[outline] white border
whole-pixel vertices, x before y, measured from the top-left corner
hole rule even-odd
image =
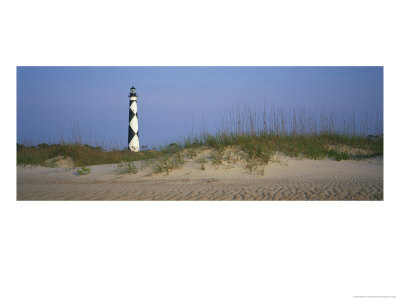
[[[260,2],[205,1],[191,4],[186,1],[116,1],[112,2],[73,1],[67,3],[19,1],[2,5],[0,21],[3,30],[1,63],[2,101],[6,112],[1,120],[4,135],[2,144],[3,186],[6,196],[1,200],[0,217],[1,246],[0,299],[305,299],[351,299],[355,296],[399,295],[399,286],[396,279],[399,269],[397,181],[397,136],[399,51],[396,28],[400,27],[394,1],[377,2],[373,1],[292,1]],[[250,65],[299,65],[308,66],[321,65],[384,65],[385,87],[385,202],[257,202],[245,203],[223,202],[84,202],[30,202],[15,202],[16,70],[17,65]]]

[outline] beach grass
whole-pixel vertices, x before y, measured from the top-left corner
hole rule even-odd
[[[206,147],[215,150],[212,155],[212,161],[216,164],[221,162],[223,151],[229,147],[234,147],[242,151],[247,154],[249,160],[254,159],[260,162],[267,164],[277,152],[292,157],[315,159],[332,158],[337,160],[360,159],[383,155],[383,137],[379,137],[369,138],[365,136],[351,136],[325,133],[327,134],[309,135],[277,135],[273,134],[255,135],[250,135],[246,134],[240,135],[208,135],[194,141],[186,140],[183,144],[185,148]]]
[[[292,157],[300,158],[319,159],[329,158],[337,160],[362,159],[383,155],[383,122],[378,118],[374,118],[364,113],[357,114],[353,111],[338,112],[322,110],[318,112],[304,109],[290,110],[273,107],[269,108],[265,106],[260,108],[244,107],[229,111],[228,115],[223,117],[220,128],[211,134],[206,128],[202,128],[197,136],[193,133],[179,142],[170,143],[157,149],[138,152],[132,152],[128,150],[105,150],[113,147],[92,146],[84,142],[79,130],[73,132],[75,137],[73,142],[60,141],[59,143],[30,145],[17,144],[17,165],[39,165],[51,167],[55,167],[54,157],[71,158],[75,167],[79,167],[102,164],[125,163],[142,160],[150,161],[155,172],[164,172],[168,174],[169,170],[181,167],[185,162],[183,153],[193,160],[198,154],[205,149],[211,150],[210,163],[219,166],[224,160],[224,152],[229,148],[235,149],[244,155],[250,170],[254,169],[259,165],[264,165],[269,163],[277,153]],[[204,156],[200,162],[203,170],[205,162]]]
[[[184,164],[182,151],[186,150],[188,157],[193,158],[203,149],[211,149],[211,162],[215,165],[220,165],[224,159],[223,154],[228,147],[232,147],[246,154],[246,159],[253,164],[268,164],[277,152],[291,157],[315,159],[331,158],[336,160],[363,159],[383,155],[383,137],[350,136],[326,133],[317,135],[276,135],[272,134],[258,135],[208,135],[192,140],[188,138],[182,143],[173,143],[158,150],[150,150],[139,152],[134,152],[127,150],[118,150],[106,151],[100,147],[93,147],[88,145],[72,144],[43,144],[32,146],[17,145],[17,165],[37,165],[54,167],[55,163],[51,159],[55,157],[72,158],[75,167],[103,164],[108,164],[146,160],[152,160],[155,171],[160,172],[180,167]]]
[[[325,109],[315,110],[303,108],[288,108],[265,105],[260,107],[246,105],[232,109],[221,118],[221,123],[218,129],[211,133],[207,129],[205,125],[197,136],[188,136],[181,144],[183,148],[207,147],[213,150],[213,162],[217,164],[221,161],[221,154],[229,147],[233,147],[247,154],[247,160],[264,164],[268,164],[276,153],[280,153],[292,157],[315,159],[331,158],[337,160],[361,159],[383,155],[383,123],[378,113],[368,113],[364,111],[346,110],[338,111]]]
[[[100,147],[95,147],[84,144],[63,144],[40,144],[36,146],[25,146],[17,143],[17,165],[37,165],[46,166],[49,160],[55,157],[71,158],[74,162],[74,166],[79,167],[91,165],[120,163],[123,162],[131,162],[141,160],[153,159],[161,155],[158,151],[153,151],[151,150],[139,152],[134,152],[127,150],[115,150],[107,151]]]

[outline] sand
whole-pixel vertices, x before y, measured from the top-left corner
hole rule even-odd
[[[245,162],[237,161],[229,163],[225,161],[222,165],[213,165],[210,161],[205,164],[205,170],[202,170],[201,165],[196,159],[186,159],[183,167],[170,171],[168,175],[164,173],[157,173],[143,162],[135,162],[139,170],[136,174],[124,173],[124,169],[115,164],[90,166],[91,173],[83,176],[76,175],[76,170],[69,168],[17,167],[17,200],[383,200],[383,158],[379,157],[360,161],[347,161],[296,159],[280,156],[276,156],[273,162],[250,172]]]

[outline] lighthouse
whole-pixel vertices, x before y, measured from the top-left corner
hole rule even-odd
[[[133,85],[130,90],[129,99],[130,99],[129,112],[129,125],[128,142],[128,146],[130,150],[135,152],[139,152],[139,140],[138,125],[137,104],[137,97],[136,90]]]

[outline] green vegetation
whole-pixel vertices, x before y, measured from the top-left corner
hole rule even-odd
[[[136,174],[138,171],[138,169],[135,163],[133,162],[127,162],[123,161],[118,164],[118,171],[119,173],[123,173]]]
[[[205,171],[203,170],[205,170],[205,166],[206,160],[204,155],[203,155],[197,160],[201,165],[201,170]]]
[[[223,161],[223,157],[224,147],[223,145],[217,145],[219,144],[213,146],[215,146],[211,154],[211,160],[213,165],[221,165]]]
[[[346,136],[326,133],[328,134],[310,135],[282,135],[282,136],[271,134],[249,135],[206,135],[199,143],[199,140],[192,144],[188,140],[184,144],[187,148],[203,146],[212,149],[211,159],[213,164],[221,164],[224,150],[230,147],[234,147],[247,154],[247,160],[253,164],[268,164],[276,152],[281,153],[291,157],[295,157],[315,159],[332,158],[337,160],[356,159],[361,159],[383,155],[383,137],[372,139],[360,136]]]
[[[91,171],[91,169],[84,166],[80,169],[77,169],[77,175],[86,175],[90,173]]]
[[[158,152],[160,156],[158,158],[151,160],[151,164],[153,169],[156,173],[160,173],[165,171],[168,176],[170,169],[175,169],[181,167],[185,163],[182,152],[183,148],[180,144],[173,143],[163,148]]]
[[[180,168],[185,162],[185,158],[195,159],[199,152],[202,156],[197,160],[201,165],[201,169],[205,170],[206,159],[202,151],[210,149],[211,153],[208,158],[213,165],[218,166],[226,162],[230,163],[243,159],[246,163],[247,169],[251,172],[257,170],[263,173],[265,165],[269,163],[276,153],[280,153],[292,157],[316,159],[329,158],[337,160],[360,159],[383,155],[383,148],[382,121],[378,118],[375,123],[370,122],[371,118],[362,114],[358,118],[354,112],[343,112],[339,114],[332,112],[322,111],[318,114],[304,109],[289,111],[272,107],[268,111],[264,105],[264,109],[239,108],[229,113],[228,118],[222,118],[221,129],[211,134],[205,129],[198,135],[188,137],[180,143],[173,143],[156,150],[149,150],[138,152],[132,152],[128,150],[117,150],[105,151],[106,147],[93,147],[83,142],[78,128],[74,130],[74,142],[67,143],[61,142],[54,144],[40,144],[36,146],[28,146],[17,144],[17,165],[40,165],[55,168],[58,157],[72,160],[75,167],[82,167],[90,165],[118,163],[122,173],[138,173],[137,165],[132,162],[146,160],[146,166],[151,166],[156,173],[166,172],[168,175],[170,170]],[[144,168],[141,162],[140,169]],[[230,152],[236,152],[234,156]]]
[[[383,137],[372,139],[360,136],[349,136],[326,133],[317,135],[279,135],[269,134],[251,135],[247,134],[239,135],[206,135],[192,142],[188,139],[182,144],[175,143],[156,151],[133,152],[126,150],[105,151],[99,147],[92,147],[87,145],[71,144],[58,144],[48,145],[44,144],[28,147],[17,145],[17,165],[40,165],[50,167],[55,167],[55,157],[61,156],[72,159],[76,167],[101,164],[124,163],[125,173],[137,173],[137,167],[132,162],[142,160],[149,160],[155,172],[165,172],[169,175],[169,170],[181,167],[184,163],[184,151],[189,158],[195,158],[200,150],[211,149],[210,161],[213,165],[220,166],[225,159],[224,152],[231,147],[245,154],[244,159],[248,162],[247,167],[251,172],[259,165],[269,164],[275,153],[280,153],[292,157],[316,159],[329,158],[338,160],[361,159],[383,155]],[[201,170],[205,169],[206,158],[202,156],[198,161],[201,165]]]
[[[136,174],[138,171],[136,165],[135,166],[134,162],[128,162],[127,165],[127,169],[128,173],[132,173]]]
[[[54,144],[50,145],[46,144],[42,144],[28,147],[23,145],[17,144],[17,165],[40,165],[45,166],[48,164],[48,160],[58,156],[69,157],[73,160],[75,166],[78,167],[90,165],[106,164],[119,163],[124,161],[129,162],[156,158],[160,155],[158,151],[152,151],[134,152],[127,150],[120,150],[106,151],[99,147],[93,147],[88,145],[76,144]]]
[[[319,111],[304,108],[288,109],[272,106],[268,108],[265,104],[264,107],[238,107],[230,111],[221,120],[220,129],[210,134],[205,127],[199,135],[186,138],[182,144],[183,148],[191,149],[201,147],[212,149],[211,160],[213,164],[218,165],[225,159],[224,152],[229,148],[233,148],[245,154],[245,159],[249,170],[253,170],[256,166],[268,164],[276,153],[280,153],[292,157],[316,159],[329,158],[338,160],[361,159],[383,155],[383,148],[382,121],[378,115],[374,117],[364,112],[348,111],[328,111],[323,109]]]

